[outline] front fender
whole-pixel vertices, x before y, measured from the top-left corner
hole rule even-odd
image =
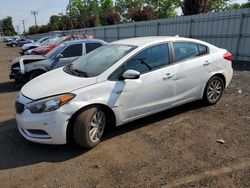
[[[35,66],[31,64],[27,64],[29,65],[25,65],[25,72],[27,73],[31,72],[35,70],[42,70],[46,72],[49,71],[45,66]]]

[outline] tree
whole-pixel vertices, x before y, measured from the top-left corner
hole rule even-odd
[[[226,10],[234,10],[241,9],[241,5],[237,3],[232,3],[234,4],[229,4],[231,5],[227,6]]]
[[[248,2],[247,3],[243,3],[241,6],[241,8],[250,8],[250,0],[248,0]]]
[[[143,7],[136,6],[138,7],[135,7],[131,9],[129,14],[130,14],[131,19],[134,21],[145,21],[150,20],[154,18],[154,14],[152,8],[149,6],[144,6],[146,7],[142,6]]]
[[[39,29],[35,26],[37,25],[32,25],[34,26],[30,26],[28,32],[29,35],[36,34],[37,33],[37,29]]]
[[[230,0],[209,0],[209,10],[207,11],[214,11],[219,12],[217,11],[222,11],[226,10],[230,2]]]
[[[144,2],[151,6],[154,12],[154,15],[158,18],[166,18],[173,17],[177,16],[177,14],[175,10],[179,7],[179,1],[177,0],[148,0]]]
[[[57,15],[53,15],[50,17],[49,24],[59,24],[61,20],[61,16]]]
[[[105,25],[107,23],[106,20],[106,16],[109,14],[107,13],[111,13],[112,14],[114,10],[114,7],[113,0],[100,0],[100,4],[99,15],[101,25]]]
[[[221,11],[226,10],[226,6],[227,7],[230,0],[180,0],[180,5],[182,9],[182,11],[184,15],[191,15],[195,14],[206,13],[210,11]]]
[[[88,28],[89,27],[95,27],[99,26],[100,21],[98,16],[94,15],[90,16],[89,15],[86,19],[85,17],[85,22]]]
[[[144,2],[142,1],[144,0],[116,0],[115,3],[115,8],[116,12],[118,12],[122,17],[125,22],[129,22],[131,20],[129,12],[133,7],[142,6]]]
[[[5,18],[1,20],[0,20],[2,23],[3,30],[3,34],[7,36],[15,35],[16,33],[14,29],[12,21],[12,17],[9,17],[9,16]]]
[[[108,12],[105,17],[105,22],[109,25],[113,25],[119,23],[121,20],[121,15],[120,17],[119,13],[112,11],[110,12]]]

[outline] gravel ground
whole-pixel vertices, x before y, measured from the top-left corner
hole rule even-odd
[[[121,187],[250,187],[250,76],[249,67],[241,64],[237,64],[232,82],[219,103],[216,105],[207,107],[195,102],[156,114],[111,130],[107,133],[103,141],[95,148],[89,151],[68,145],[56,146],[34,144],[22,138],[17,129],[13,114],[13,107],[17,91],[13,82],[8,79],[10,65],[9,60],[19,56],[17,48],[9,48],[0,43],[0,162],[0,187]],[[223,139],[225,144],[216,143],[216,139]]]

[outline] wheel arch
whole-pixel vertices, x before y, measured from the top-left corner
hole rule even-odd
[[[224,86],[223,90],[224,89],[225,89],[227,82],[226,84],[226,79],[223,73],[217,73],[212,76],[211,77],[209,80],[214,77],[217,76],[219,77],[223,80]],[[208,82],[207,81],[207,83],[208,83]]]
[[[111,117],[112,118],[107,118],[109,127],[114,127],[116,124],[116,116],[113,110],[108,106],[104,104],[100,103],[94,103],[89,105],[88,105],[81,108],[74,113],[69,120],[66,130],[66,139],[67,143],[74,143],[74,140],[72,136],[73,132],[74,124],[76,117],[82,112],[89,108],[99,106],[97,107],[101,107],[109,117]]]

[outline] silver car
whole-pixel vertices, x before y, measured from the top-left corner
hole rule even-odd
[[[68,41],[61,44],[52,50],[44,56],[40,55],[30,55],[22,56],[13,60],[11,63],[11,68],[10,79],[14,79],[17,84],[22,84],[46,72],[66,65],[76,60],[80,57],[83,56],[99,47],[108,44],[102,40],[96,39],[83,39],[81,40]]]

